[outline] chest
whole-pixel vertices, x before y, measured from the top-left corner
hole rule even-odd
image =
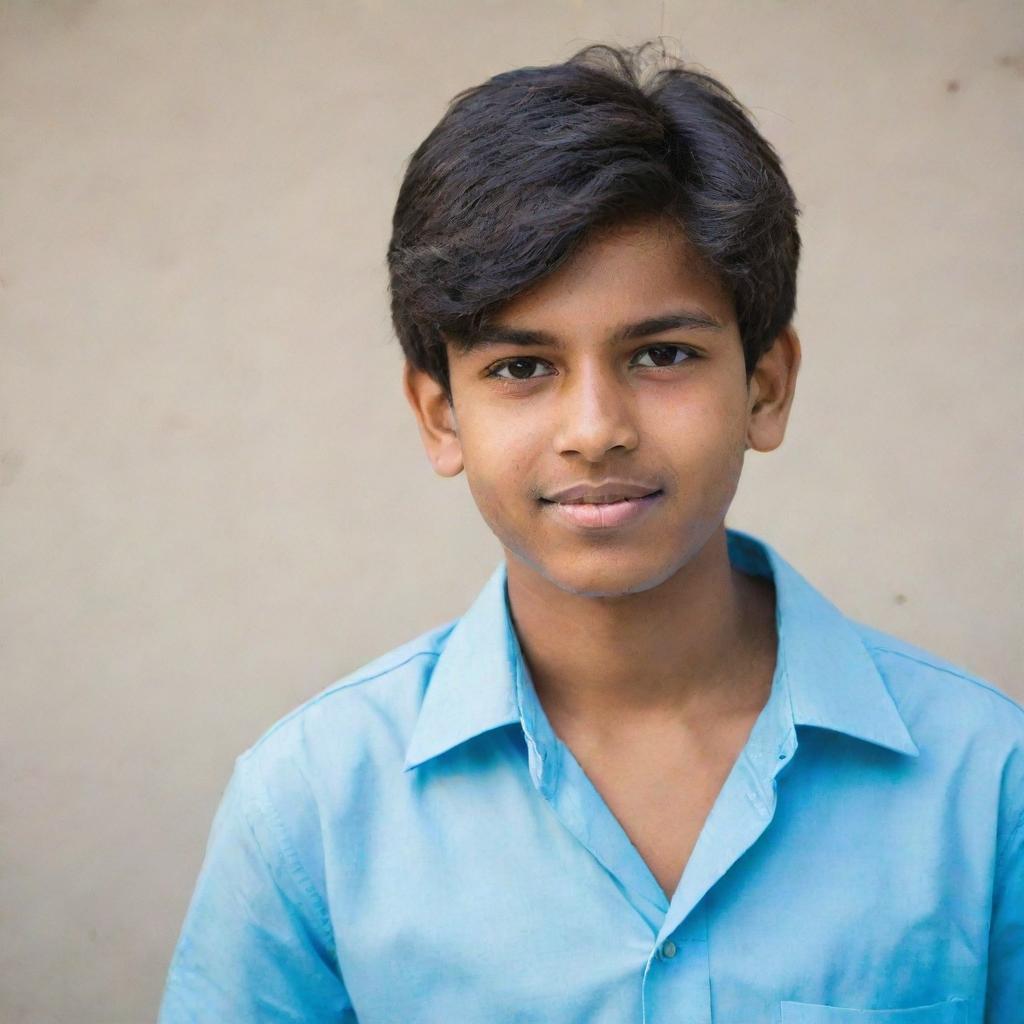
[[[527,1021],[539,1024],[610,1024],[640,1020],[642,1000],[650,1024],[687,1019],[726,1024],[780,1024],[782,1000],[853,1008],[913,1008],[984,989],[988,918],[981,909],[991,884],[995,828],[979,803],[962,804],[956,778],[898,777],[891,761],[820,732],[803,735],[798,761],[781,775],[778,806],[769,820],[751,800],[745,765],[728,778],[730,749],[716,742],[709,751],[639,736],[570,749],[663,889],[673,892],[685,867],[693,906],[670,932],[682,955],[649,962],[664,915],[649,905],[653,882],[638,884],[637,857],[623,855],[567,761],[548,800],[535,787],[524,748],[512,730],[455,749],[430,772],[367,774],[317,825],[323,838],[324,890],[341,971],[362,1022],[469,1020],[483,1022]],[[706,829],[695,856],[692,849],[712,805],[721,828]]]
[[[747,738],[755,717],[735,721],[694,743],[677,735],[636,735],[614,742],[577,741],[570,748],[583,770],[644,861],[668,900],[672,898],[709,814]]]

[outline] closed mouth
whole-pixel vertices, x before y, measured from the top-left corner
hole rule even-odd
[[[573,505],[586,504],[614,504],[622,502],[631,502],[640,501],[663,493],[660,489],[644,495],[633,496],[617,495],[603,496],[599,498],[581,498],[558,502],[549,499],[541,498],[540,501],[551,504]]]

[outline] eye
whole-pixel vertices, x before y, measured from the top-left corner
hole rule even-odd
[[[531,372],[536,366],[543,365],[544,361],[533,357],[517,357],[503,360],[493,365],[487,372],[487,376],[503,380],[528,380],[545,374],[538,375]],[[509,370],[509,374],[501,373],[505,370]]]
[[[652,346],[644,349],[637,355],[642,356],[650,354],[654,362],[650,363],[634,364],[643,366],[664,367],[678,365],[692,358],[692,353],[678,346],[672,345],[663,345],[659,346]],[[679,355],[683,358],[675,358]]]

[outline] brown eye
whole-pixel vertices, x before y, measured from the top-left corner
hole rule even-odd
[[[507,365],[508,370],[510,371],[511,375],[517,378],[527,378],[532,375],[533,368],[535,364],[532,360],[518,359]]]
[[[497,364],[489,371],[488,375],[499,379],[507,380],[511,379],[518,380],[525,380],[532,379],[536,376],[544,376],[534,374],[533,371],[537,366],[542,364],[541,360],[530,357],[520,357],[506,360]]]
[[[652,365],[656,367],[666,367],[680,364],[691,358],[690,353],[678,346],[667,345],[665,346],[652,346],[645,349],[640,353],[641,357],[649,354],[652,360],[652,364],[638,364],[641,365]]]

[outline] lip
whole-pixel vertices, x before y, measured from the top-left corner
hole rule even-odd
[[[545,500],[558,503],[574,502],[584,498],[596,501],[603,501],[607,499],[630,498],[641,498],[661,490],[657,485],[639,481],[610,478],[596,483],[580,483],[545,496]]]
[[[610,503],[572,503],[557,501],[545,501],[545,506],[551,509],[553,513],[569,525],[589,530],[609,529],[635,523],[647,515],[658,503],[663,496],[663,492],[657,492]]]

